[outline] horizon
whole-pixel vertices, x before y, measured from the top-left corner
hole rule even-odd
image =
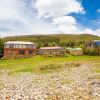
[[[21,37],[34,36],[47,36],[60,35],[73,35],[77,36],[82,35],[89,35],[93,36],[100,37],[100,36],[93,34],[36,34],[38,35],[34,34],[33,35],[31,34],[27,35],[19,35],[7,36],[0,37],[1,38],[8,38],[17,37]]]
[[[89,0],[49,0],[1,0],[0,3],[0,37],[16,36],[35,35],[50,35],[57,34],[67,34],[71,33],[76,35],[79,34],[88,34],[95,35],[100,37],[100,1],[94,0],[91,1]]]

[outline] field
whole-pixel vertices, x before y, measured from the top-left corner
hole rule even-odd
[[[4,59],[0,60],[0,100],[99,100],[100,96],[100,56],[74,56],[68,55],[65,57],[49,57],[35,56],[31,58],[15,59]]]
[[[0,70],[5,69],[6,69],[10,72],[8,73],[24,72],[27,72],[36,73],[36,71],[38,72],[41,70],[39,70],[40,68],[45,66],[48,65],[52,64],[54,65],[62,63],[71,62],[83,62],[81,61],[86,62],[84,61],[89,62],[98,62],[100,61],[100,57],[98,56],[83,56],[77,57],[79,56],[73,56],[69,55],[65,57],[60,57],[56,58],[58,57],[52,58],[54,57],[48,57],[36,56],[32,58],[15,59],[4,60],[0,60]],[[48,69],[43,72],[45,73],[49,72],[48,71]],[[54,71],[54,68],[53,69]]]

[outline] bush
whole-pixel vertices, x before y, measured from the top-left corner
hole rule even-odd
[[[91,51],[90,50],[89,55],[94,56],[98,55],[99,54],[95,51]]]

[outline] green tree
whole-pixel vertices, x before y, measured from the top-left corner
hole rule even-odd
[[[3,40],[4,39],[0,38],[0,54],[4,53],[3,52]]]

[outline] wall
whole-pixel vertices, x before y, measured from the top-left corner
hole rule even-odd
[[[33,55],[37,52],[36,51],[35,49],[16,49],[8,48],[4,48],[4,57],[17,57],[21,56],[21,57]],[[19,52],[19,50],[24,50],[25,52],[25,54],[24,55],[20,55]],[[33,50],[33,54],[29,54],[29,50]]]

